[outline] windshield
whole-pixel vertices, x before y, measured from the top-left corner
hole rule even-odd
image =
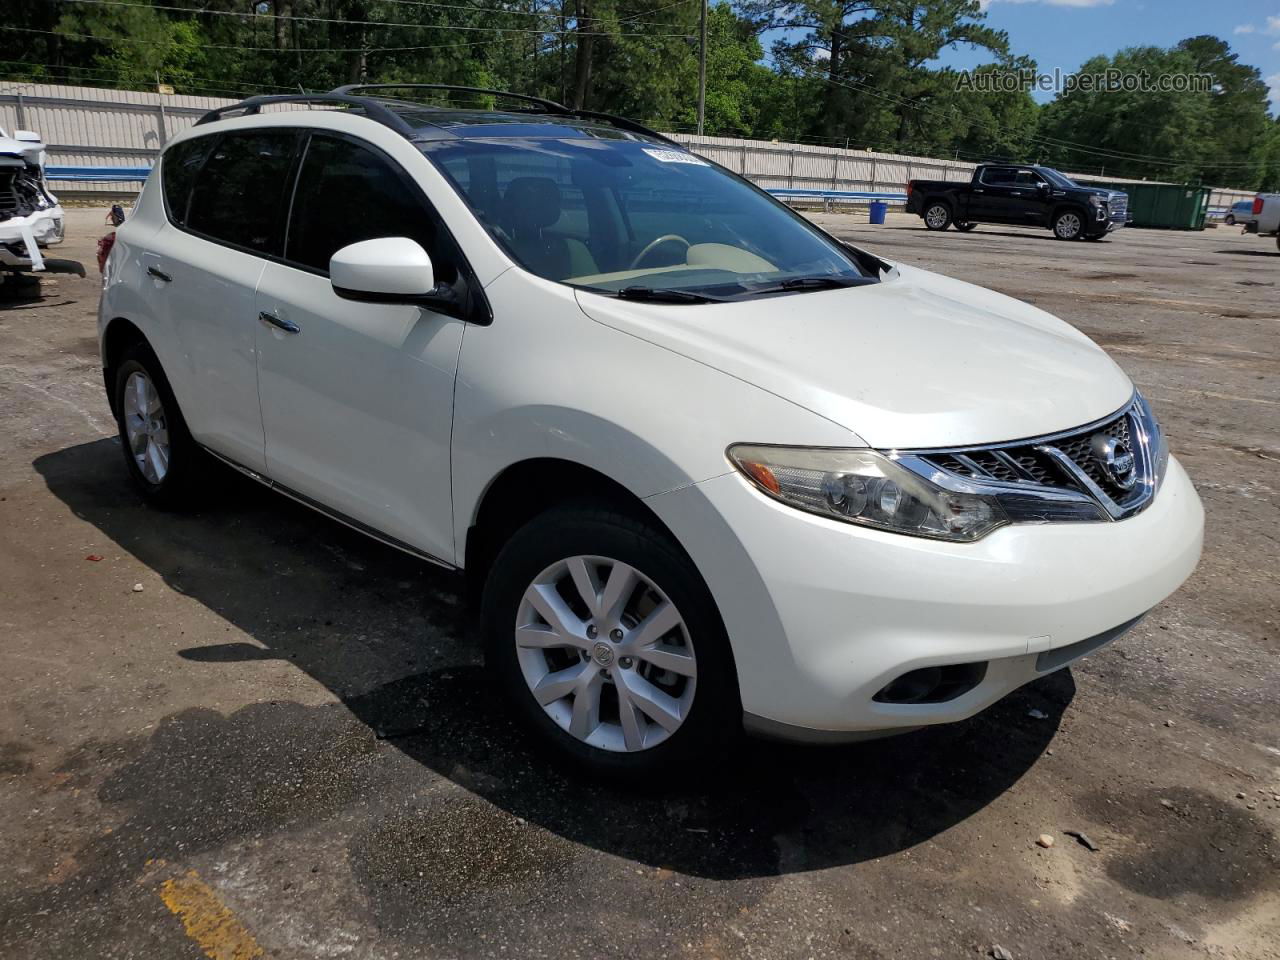
[[[845,248],[742,179],[682,150],[641,141],[469,139],[426,143],[422,150],[453,184],[479,220],[515,260],[535,274],[559,282],[619,296],[664,296],[670,302],[702,302],[874,282]]]
[[[1078,185],[1067,176],[1055,170],[1043,167],[1038,170],[1046,179],[1056,186],[1064,188],[1078,189]]]

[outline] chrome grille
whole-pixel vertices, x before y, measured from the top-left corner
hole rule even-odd
[[[1142,510],[1153,497],[1164,472],[1167,456],[1162,436],[1148,406],[1140,396],[1116,414],[1074,430],[1022,441],[980,447],[895,453],[900,462],[934,482],[958,490],[967,482],[975,492],[990,493],[1025,520],[1120,519]]]
[[[1114,220],[1123,220],[1127,218],[1129,199],[1127,194],[1118,192],[1112,194],[1108,205],[1110,218]]]

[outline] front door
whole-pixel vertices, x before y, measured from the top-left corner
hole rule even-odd
[[[336,296],[327,277],[330,255],[348,244],[379,237],[406,236],[418,241],[432,257],[438,280],[449,281],[456,274],[457,260],[426,199],[402,170],[372,146],[341,135],[314,133],[305,148],[290,216],[284,263],[268,263],[258,286],[258,376],[266,439],[267,474],[278,483],[346,519],[452,564],[454,557],[450,462],[453,390],[465,322],[415,305],[357,303]]]

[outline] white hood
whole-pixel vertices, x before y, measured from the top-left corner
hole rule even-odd
[[[1077,427],[1115,412],[1130,399],[1133,388],[1127,376],[1098,346],[1066,323],[1035,307],[979,287],[914,268],[898,267],[899,275],[873,286],[767,297],[738,303],[690,305],[647,304],[579,291],[578,302],[589,317],[766,389],[843,426],[873,447],[905,449],[973,445],[1021,439]]]
[[[46,146],[42,141],[27,139],[28,134],[21,132],[24,137],[20,138],[7,136],[2,128],[0,131],[0,154],[19,157],[28,163],[39,166],[43,166]]]

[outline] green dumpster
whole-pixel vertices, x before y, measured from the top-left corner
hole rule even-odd
[[[1186,230],[1202,230],[1206,219],[1211,189],[1201,186],[1139,182],[1135,183],[1104,183],[1080,181],[1082,185],[1126,192],[1129,198],[1130,226]]]

